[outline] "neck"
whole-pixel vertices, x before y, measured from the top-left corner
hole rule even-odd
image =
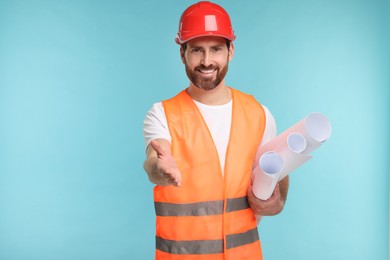
[[[218,86],[211,90],[204,90],[197,87],[191,83],[189,87],[187,89],[187,95],[188,93],[191,97],[191,98],[201,103],[208,105],[222,105],[228,103],[231,99],[231,93],[229,88],[224,84],[224,79]]]

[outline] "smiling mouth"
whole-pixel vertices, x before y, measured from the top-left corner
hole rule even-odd
[[[211,74],[217,70],[218,69],[215,68],[211,69],[198,69],[196,70],[202,74],[206,75],[210,75]]]

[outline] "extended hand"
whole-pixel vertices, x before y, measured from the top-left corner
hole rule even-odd
[[[161,146],[157,141],[152,141],[150,144],[152,148],[156,151],[157,155],[157,173],[163,182],[159,185],[165,186],[170,185],[178,186],[181,186],[181,173],[176,164],[176,162],[170,153],[164,150]]]

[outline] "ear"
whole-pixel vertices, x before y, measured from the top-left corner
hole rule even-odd
[[[229,63],[231,61],[234,55],[234,45],[231,41],[229,51]]]
[[[183,64],[185,64],[185,55],[184,51],[182,47],[180,47],[180,53],[181,59]]]

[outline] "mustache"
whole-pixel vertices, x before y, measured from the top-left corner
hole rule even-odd
[[[196,66],[195,69],[196,70],[213,70],[218,69],[218,67],[213,65],[211,65],[207,66],[207,67],[203,65],[198,65],[200,66]]]

